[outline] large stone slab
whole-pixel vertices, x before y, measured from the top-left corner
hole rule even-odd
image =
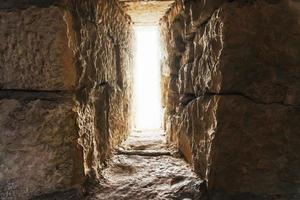
[[[224,4],[221,9],[217,10],[210,19],[206,26],[203,34],[196,37],[194,41],[197,52],[193,68],[191,71],[193,79],[192,83],[196,94],[202,94],[206,92],[219,93],[241,93],[260,102],[270,103],[273,102],[282,102],[293,105],[299,105],[300,93],[299,88],[300,40],[300,35],[298,19],[299,13],[291,9],[283,2],[276,4],[268,4],[263,2],[258,6],[247,4],[242,6],[238,3],[232,3]],[[282,30],[285,30],[285,34],[282,34]]]
[[[74,55],[68,44],[70,39],[68,35],[70,23],[69,22],[69,13],[57,7],[52,6],[45,8],[30,7],[22,10],[0,10],[0,89],[18,89],[41,90],[71,90],[75,88],[76,76],[76,72],[73,60]]]
[[[71,100],[61,100],[57,101],[49,100],[40,100],[16,99],[9,98],[0,100],[0,172],[0,199],[27,199],[32,196],[64,190],[78,187],[82,184],[84,175],[83,171],[82,148],[77,144],[78,134],[78,129],[76,123],[76,114],[72,111],[73,104]]]
[[[210,97],[200,97],[190,103],[177,118],[173,119],[171,126],[173,126],[172,133],[172,137],[176,134],[177,138],[171,142],[177,142],[180,149],[184,156],[192,165],[195,171],[204,179],[208,180],[209,188],[215,199],[232,198],[236,198],[240,195],[246,197],[248,193],[258,198],[266,197],[266,199],[280,196],[290,199],[296,199],[297,195],[299,196],[299,155],[300,149],[298,145],[300,141],[298,133],[299,132],[300,106],[291,106],[278,103],[268,104],[258,103],[243,96],[235,95],[214,95]]]
[[[213,135],[208,176],[208,181],[209,188],[214,195],[214,199],[225,199],[226,195],[229,195],[228,199],[232,199],[235,196],[251,194],[260,198],[271,199],[277,197],[284,199],[297,199],[300,195],[300,174],[299,170],[300,162],[300,149],[299,145],[300,141],[299,133],[300,125],[300,107],[284,105],[279,103],[267,104],[257,103],[242,96],[235,95],[231,96],[221,96],[218,103],[218,108],[216,114],[216,121],[217,125]]]

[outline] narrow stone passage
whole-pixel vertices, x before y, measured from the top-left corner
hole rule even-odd
[[[103,177],[100,181],[99,185],[94,185],[90,190],[87,199],[92,200],[108,200],[106,199],[117,200],[131,200],[154,199],[159,200],[176,199],[180,200],[185,199],[205,199],[203,194],[205,190],[202,190],[203,182],[191,170],[188,165],[172,148],[167,146],[163,134],[159,132],[133,132],[130,136],[119,148],[109,162],[107,168],[103,170]]]

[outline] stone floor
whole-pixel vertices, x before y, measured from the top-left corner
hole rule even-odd
[[[99,184],[92,186],[88,192],[87,200],[146,200],[150,199],[161,200],[173,199],[184,200],[206,199],[204,196],[204,184],[191,170],[185,161],[176,154],[177,153],[168,147],[161,132],[133,132],[127,141],[122,144],[108,163],[108,167],[103,170],[103,178]]]
[[[205,186],[204,182],[197,177],[191,170],[189,166],[179,155],[175,150],[166,144],[164,135],[159,131],[150,131],[146,132],[133,132],[128,139],[121,145],[116,150],[113,157],[107,163],[107,167],[103,168],[102,179],[97,183],[88,183],[87,190],[84,195],[76,190],[64,192],[60,192],[53,194],[43,195],[30,200],[153,200],[207,200]]]

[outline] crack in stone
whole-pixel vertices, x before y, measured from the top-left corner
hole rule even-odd
[[[50,91],[44,90],[34,90],[16,89],[4,89],[0,90],[0,99],[13,99],[26,100],[33,101],[37,100],[54,101],[65,100],[72,99],[72,94],[74,93],[70,90],[54,90]]]
[[[204,94],[196,96],[196,94],[193,99],[189,99],[188,103],[184,104],[180,104],[184,107],[188,106],[189,105],[196,100],[201,97],[218,96],[239,96],[247,99],[252,102],[256,104],[267,105],[279,105],[283,106],[292,107],[300,108],[300,105],[287,104],[282,101],[274,102],[267,103],[267,102],[260,101],[256,100],[253,98],[243,93],[239,92],[227,92],[223,93],[209,92],[205,92]]]
[[[273,105],[275,104],[283,106],[294,107],[300,107],[300,105],[297,105],[287,104],[282,101],[274,102],[267,103],[267,102],[260,101],[256,100],[253,98],[243,93],[239,92],[228,92],[224,93],[206,92],[204,94],[199,96],[199,97],[204,96],[239,96],[247,99],[251,101],[256,104],[269,105]]]

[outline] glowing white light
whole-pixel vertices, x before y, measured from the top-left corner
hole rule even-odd
[[[135,27],[136,49],[135,58],[134,81],[134,128],[139,130],[160,129],[161,127],[161,118],[162,108],[161,104],[160,81],[160,76],[159,41],[159,35],[157,27]]]

